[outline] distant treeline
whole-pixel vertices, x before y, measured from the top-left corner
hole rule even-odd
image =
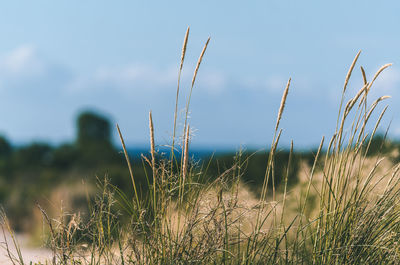
[[[15,227],[22,229],[26,227],[26,220],[31,214],[36,202],[45,201],[54,189],[61,184],[75,183],[83,181],[93,185],[96,181],[96,176],[100,179],[109,178],[112,184],[118,187],[128,196],[133,195],[131,181],[124,156],[120,147],[113,146],[111,139],[111,129],[110,122],[105,118],[93,112],[84,112],[77,117],[77,135],[75,141],[54,147],[46,143],[37,142],[17,148],[12,146],[6,138],[0,136],[0,201]],[[213,180],[222,174],[230,174],[234,172],[241,174],[243,181],[258,194],[263,184],[268,156],[268,152],[261,152],[253,153],[248,151],[240,155],[232,153],[216,154],[211,157],[203,156],[200,161],[192,161],[193,168],[200,174],[207,175],[206,179]],[[134,178],[140,194],[145,194],[151,178],[147,179],[146,174],[151,174],[151,169],[147,162],[136,155],[132,161]],[[316,151],[293,153],[288,178],[289,185],[296,183],[299,169],[303,161],[312,167]],[[290,154],[288,150],[279,150],[275,156],[274,181],[277,188],[281,184],[286,174]],[[386,153],[392,152],[399,149],[400,144],[394,142],[386,141],[382,135],[377,135],[371,142],[368,155],[375,155],[380,151]],[[179,166],[179,158],[175,164]],[[174,168],[177,172],[180,168]],[[148,153],[143,155],[148,157]]]

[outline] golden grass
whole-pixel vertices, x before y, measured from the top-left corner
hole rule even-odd
[[[154,133],[154,129],[152,116],[152,112],[150,110],[149,115],[149,127],[150,135],[151,159],[151,164],[152,168],[153,178],[154,184],[155,182],[156,172],[155,155],[155,146]]]
[[[206,42],[201,53],[197,62],[196,67],[194,71],[194,72],[191,84],[192,88],[194,86],[198,71],[202,61],[204,55],[209,43],[210,39],[210,37],[209,37]]]
[[[176,127],[178,108],[179,97],[180,87],[181,74],[182,72],[183,66],[186,53],[187,46],[190,28],[191,27],[188,27],[184,38],[183,47],[182,46],[180,65],[178,75],[177,87],[175,103],[174,117],[173,128],[172,142],[171,149],[171,169],[173,165],[173,158],[175,141],[176,133]]]
[[[145,200],[139,201],[132,169],[120,128],[117,126],[135,193],[136,204],[118,190],[106,187],[93,214],[94,227],[90,228],[92,243],[90,264],[103,262],[113,265],[116,249],[120,251],[117,263],[124,264],[350,264],[399,263],[400,221],[400,166],[382,158],[368,158],[367,153],[386,108],[380,114],[371,133],[365,131],[366,126],[379,103],[389,96],[382,96],[367,107],[367,95],[371,86],[388,64],[381,67],[369,83],[362,67],[363,85],[342,109],[349,81],[360,54],[356,55],[346,76],[335,131],[330,141],[327,151],[323,150],[325,137],[321,141],[311,168],[303,162],[298,185],[288,187],[288,179],[293,151],[293,141],[286,173],[282,176],[277,176],[274,169],[277,150],[282,131],[279,127],[288,95],[291,79],[287,82],[279,109],[260,198],[256,198],[241,181],[241,169],[243,162],[238,154],[236,164],[211,181],[203,183],[198,180],[205,176],[202,171],[194,171],[189,159],[190,128],[188,118],[191,95],[198,71],[210,39],[205,44],[195,68],[185,111],[180,168],[173,154],[175,137],[180,76],[186,51],[189,27],[185,36],[179,72],[173,131],[171,160],[156,162],[153,123],[151,110],[149,116],[151,163],[154,183],[148,181],[149,189]],[[73,248],[69,242],[73,240],[72,225],[63,225],[58,232],[54,232],[54,250],[61,262],[73,261]],[[112,211],[115,191],[127,207],[131,219],[129,225],[120,227],[117,214]],[[169,176],[162,185],[157,185],[157,176]],[[284,187],[275,187],[276,178],[284,179]],[[272,183],[272,194],[268,191],[270,178]],[[112,235],[112,231],[117,231],[118,235]],[[50,226],[53,222],[47,218]],[[175,161],[177,169],[173,167]]]
[[[136,202],[139,207],[140,207],[139,199],[135,183],[133,172],[130,160],[126,147],[124,139],[121,132],[118,124],[116,124],[116,126],[120,139],[123,149],[125,157],[128,167],[130,176],[136,199]]]
[[[285,88],[281,101],[278,113],[276,124],[275,131],[277,131],[279,126],[280,122],[284,109],[287,97],[289,90],[291,79],[290,77]]]

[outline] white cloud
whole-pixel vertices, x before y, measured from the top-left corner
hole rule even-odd
[[[241,76],[240,78],[236,78],[234,81],[236,85],[239,85],[238,89],[239,88],[247,90],[250,90],[254,92],[258,92],[263,91],[275,93],[282,91],[287,81],[282,76],[276,75],[268,75],[267,77],[261,78],[253,76]]]
[[[163,68],[145,64],[134,63],[129,65],[117,68],[102,67],[94,71],[92,75],[72,80],[69,86],[69,90],[74,93],[78,93],[90,90],[109,89],[111,88],[125,94],[135,93],[136,95],[151,92],[155,92],[171,88],[175,89],[176,84],[177,86],[178,71],[177,67],[167,67]],[[196,80],[196,87],[200,87],[201,91],[214,95],[221,93],[227,87],[227,78],[223,73],[214,71],[200,70]],[[181,86],[190,85],[192,77],[190,72],[184,71],[181,78]]]
[[[147,65],[133,64],[128,66],[117,69],[103,68],[97,70],[94,75],[94,82],[114,83],[122,87],[131,87],[137,85],[144,85],[147,87],[157,87],[165,85],[171,85],[176,82],[177,74],[175,69],[168,68],[166,69],[162,69],[154,67]]]
[[[96,69],[88,76],[81,76],[71,81],[68,87],[69,91],[76,94],[83,93],[94,90],[107,90],[112,88],[114,91],[126,94],[127,93],[142,93],[145,91],[155,91],[176,84],[177,73],[176,69],[168,68],[164,69],[142,64],[131,64],[126,66],[117,68],[103,67]]]
[[[45,71],[45,65],[43,61],[38,56],[35,48],[31,45],[22,45],[7,53],[1,58],[0,67],[3,73],[8,75],[15,76],[34,76],[43,74]]]
[[[198,82],[198,86],[210,94],[215,95],[217,95],[223,92],[227,86],[228,81],[226,76],[223,74],[219,72],[205,72],[199,74],[199,79],[195,82]]]
[[[72,96],[86,95],[91,93],[99,91],[127,96],[148,95],[175,88],[177,84],[178,70],[178,65],[173,65],[165,67],[160,67],[148,64],[134,62],[130,64],[114,67],[105,66],[96,68],[85,75],[77,73],[72,73],[67,69],[42,58],[35,47],[32,45],[26,44],[0,55],[0,85],[1,89],[10,91],[17,87],[19,92],[23,88],[28,91],[36,85],[35,89],[49,87],[57,87],[59,91],[63,90]],[[196,84],[200,91],[212,95],[216,95],[224,91],[227,85],[227,78],[223,73],[216,71],[211,71],[205,68],[199,71]],[[181,81],[182,86],[190,86],[194,65],[185,65]]]
[[[235,84],[239,84],[242,88],[256,92],[264,92],[269,94],[278,95],[282,94],[287,84],[289,77],[288,75],[272,74],[266,74],[264,78],[246,76],[241,76],[240,79],[235,80]],[[315,82],[304,76],[295,76],[292,80],[291,85],[295,90],[297,92],[301,91],[303,95],[311,96],[315,96],[315,90],[313,90],[316,86]]]

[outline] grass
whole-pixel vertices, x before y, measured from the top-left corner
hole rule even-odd
[[[369,82],[362,67],[363,83],[360,90],[346,102],[349,81],[352,75],[360,53],[356,55],[346,77],[334,134],[328,143],[323,138],[311,166],[303,170],[303,178],[295,185],[288,185],[294,161],[293,142],[285,170],[277,170],[278,148],[282,130],[279,126],[290,87],[290,78],[284,91],[278,114],[272,142],[265,164],[264,183],[258,197],[248,191],[242,179],[249,158],[238,152],[235,157],[235,162],[217,177],[211,180],[207,175],[208,165],[199,168],[189,160],[190,130],[188,116],[192,91],[198,71],[209,41],[207,40],[195,69],[185,109],[182,143],[178,145],[175,137],[181,73],[186,51],[189,32],[188,28],[184,41],[179,71],[171,150],[171,157],[164,157],[156,153],[153,120],[150,112],[149,117],[151,150],[149,159],[143,155],[143,163],[150,166],[152,172],[146,172],[148,188],[146,194],[138,193],[135,181],[135,170],[131,165],[120,128],[117,126],[132,183],[133,198],[105,180],[101,182],[100,192],[95,200],[89,200],[90,216],[86,222],[77,215],[62,214],[58,219],[52,219],[42,210],[48,229],[48,245],[55,255],[49,264],[399,264],[400,216],[399,200],[400,196],[399,174],[400,164],[388,168],[382,166],[385,158],[378,153],[372,156],[369,150],[382,117],[386,110],[386,106],[374,122],[371,117],[387,97],[383,96],[369,104],[368,94],[378,76],[388,65],[383,66]],[[16,264],[25,264],[17,242],[13,241],[18,250],[18,257],[9,257]],[[5,215],[2,220],[7,224]]]

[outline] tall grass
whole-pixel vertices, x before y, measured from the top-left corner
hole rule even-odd
[[[278,112],[274,135],[266,165],[264,181],[260,196],[256,197],[247,191],[241,179],[247,158],[239,151],[235,157],[235,163],[224,172],[210,181],[206,165],[199,169],[189,160],[190,130],[188,114],[192,92],[198,71],[209,41],[205,44],[194,73],[185,109],[183,133],[180,156],[176,155],[176,133],[180,79],[189,33],[188,28],[184,41],[179,72],[170,158],[156,154],[152,113],[149,116],[151,150],[149,159],[143,155],[143,163],[150,164],[151,172],[147,176],[148,192],[142,195],[136,190],[134,170],[131,165],[120,128],[117,126],[128,167],[134,193],[132,198],[106,181],[101,186],[102,191],[92,205],[90,222],[84,222],[70,216],[61,216],[59,220],[52,220],[43,212],[50,231],[49,240],[54,256],[51,264],[383,264],[399,264],[400,216],[399,200],[400,196],[399,174],[400,164],[388,169],[381,166],[385,158],[378,155],[373,158],[367,157],[370,145],[387,107],[383,108],[375,123],[370,118],[387,96],[381,97],[369,104],[368,94],[374,82],[388,65],[383,66],[369,82],[362,67],[363,82],[359,91],[345,103],[348,91],[348,83],[352,75],[360,53],[355,56],[345,80],[335,131],[327,146],[323,137],[315,156],[314,163],[308,170],[302,183],[292,187],[287,186],[289,174],[292,164],[293,142],[291,148],[287,168],[281,176],[275,172],[276,154],[282,132],[280,125],[291,80],[287,83]],[[20,252],[14,262],[24,264]],[[279,177],[283,186],[278,189],[275,184]],[[129,216],[130,223],[121,222],[123,216]]]

